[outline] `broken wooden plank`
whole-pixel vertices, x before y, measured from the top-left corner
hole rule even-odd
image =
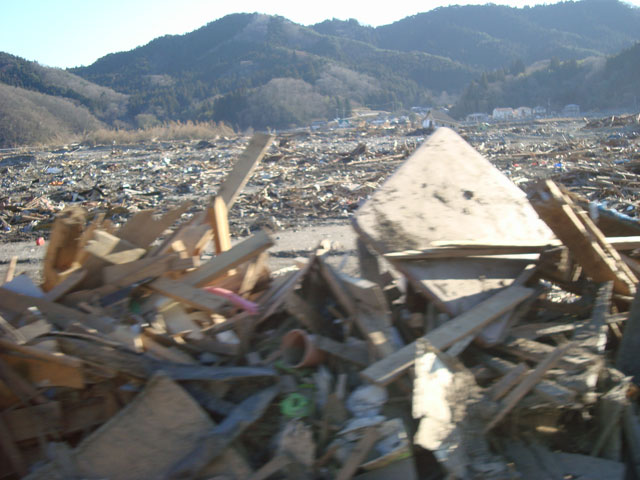
[[[527,375],[522,382],[517,385],[502,401],[502,407],[499,412],[485,428],[485,433],[489,431],[501,421],[517,404],[542,378],[547,371],[553,367],[574,344],[569,342],[564,345],[558,347],[541,361],[534,370]]]
[[[65,276],[67,277],[59,283],[53,288],[46,292],[43,298],[48,301],[55,302],[77,286],[78,284],[82,282],[88,273],[86,269],[80,268]]]
[[[212,200],[212,204],[207,210],[207,216],[214,235],[213,240],[216,254],[229,250],[231,247],[231,242],[227,212],[227,207],[224,200],[221,196],[215,196]]]
[[[86,218],[86,213],[84,209],[77,207],[67,207],[64,211],[57,215],[52,227],[43,264],[43,283],[42,287],[45,292],[51,289],[59,282],[59,274],[67,270],[72,267],[82,246],[82,236]]]
[[[533,290],[519,286],[513,286],[505,289],[479,304],[474,308],[464,313],[424,336],[429,343],[439,350],[445,349],[466,336],[477,332],[486,325],[530,296]],[[377,384],[386,384],[393,380],[406,371],[414,363],[417,343],[413,342],[360,372],[363,377]]]
[[[4,280],[2,283],[7,283],[12,281],[14,277],[15,272],[18,259],[18,257],[16,256],[12,256],[9,262],[7,269],[5,273]]]
[[[147,285],[151,289],[165,296],[173,299],[185,305],[201,310],[212,313],[222,313],[230,306],[229,302],[225,299],[203,290],[194,287],[181,281],[173,280],[166,278],[159,278]]]
[[[367,366],[369,363],[369,357],[366,348],[360,348],[346,342],[345,343],[336,341],[330,338],[319,335],[312,335],[312,342],[318,349],[328,353],[342,360],[350,362],[361,367]],[[367,347],[362,341],[364,347]]]
[[[273,141],[274,137],[269,134],[259,133],[254,134],[246,148],[234,164],[233,168],[221,184],[217,194],[224,202],[228,210],[230,210],[240,192],[248,181],[253,172],[263,157]]]
[[[338,480],[347,480],[351,479],[359,467],[365,460],[368,454],[375,444],[379,439],[379,435],[378,430],[374,427],[368,427],[365,431],[363,436],[356,444],[347,460],[336,474],[335,479]]]
[[[559,187],[548,179],[536,189],[530,196],[531,203],[540,216],[569,249],[578,263],[584,268],[586,274],[597,282],[614,281],[614,291],[626,295],[635,292],[634,284],[637,280],[624,264],[615,250],[606,243],[606,238],[586,215],[580,215],[569,198],[563,194]]]
[[[139,212],[133,215],[117,233],[118,237],[146,250],[151,244],[157,238],[186,212],[191,207],[192,202],[188,200],[176,208],[166,213],[157,220],[153,218],[155,212],[152,210],[147,210]]]
[[[492,401],[496,401],[505,396],[514,385],[520,382],[524,375],[526,375],[529,371],[525,363],[520,363],[506,374],[497,382],[489,388],[488,394]]]
[[[231,412],[223,421],[200,438],[196,446],[168,469],[166,478],[192,478],[196,476],[212,461],[222,454],[227,447],[255,422],[260,419],[280,391],[277,385],[265,389],[245,399],[236,407]]]
[[[64,355],[56,355],[42,349],[24,345],[18,345],[0,338],[0,346],[2,350],[0,356],[6,363],[22,373],[34,384],[40,386],[62,386],[80,389],[84,388],[85,382],[83,364],[79,359]]]
[[[131,480],[143,478],[162,478],[171,466],[198,445],[201,436],[215,426],[208,416],[184,390],[165,376],[157,375],[149,381],[142,392],[128,405],[108,422],[94,432],[77,446],[72,453],[78,476],[94,478],[108,478],[112,480]],[[226,454],[219,461],[227,461]],[[50,464],[49,469],[56,468]]]
[[[273,241],[266,232],[260,231],[232,247],[231,249],[216,256],[193,271],[186,274],[182,279],[183,282],[192,286],[200,287],[212,283],[223,276],[231,269],[258,255],[273,245]]]
[[[339,279],[346,288],[346,290],[355,301],[355,312],[353,316],[356,325],[371,347],[377,358],[383,358],[398,350],[398,346],[394,340],[393,335],[390,309],[380,286],[372,281],[350,277],[346,275],[340,275]]]

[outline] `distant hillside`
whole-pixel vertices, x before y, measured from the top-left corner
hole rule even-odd
[[[382,49],[362,41],[322,34],[279,17],[256,14],[233,14],[186,35],[162,37],[132,51],[108,55],[90,66],[79,68],[73,71],[89,80],[130,94],[129,117],[142,113],[152,113],[162,120],[169,118],[229,121],[240,126],[279,127],[336,115],[335,105],[348,102],[379,108],[393,109],[402,105],[429,102],[431,93],[438,94],[444,90],[460,91],[478,71],[443,57],[421,52],[400,52]],[[279,84],[295,86],[290,93],[295,96],[312,94],[303,111],[297,111],[298,99],[265,95],[280,92]]]
[[[0,83],[0,148],[13,147],[28,144],[49,143],[62,139],[66,139],[73,135],[80,135],[88,131],[99,128],[103,125],[85,106],[79,105],[68,99],[8,85]]]
[[[593,57],[580,61],[572,60],[561,62],[556,59],[542,62],[524,72],[515,74],[501,69],[488,74],[484,74],[469,85],[451,112],[459,118],[474,112],[483,112],[490,113],[496,107],[515,107],[523,105],[532,106],[540,105],[555,111],[561,111],[562,107],[568,104],[578,104],[583,111],[595,110],[618,109],[638,111],[640,104],[640,42],[616,55],[607,58]]]
[[[520,8],[492,5],[476,5],[443,7],[403,19],[392,24],[374,28],[361,26],[355,21],[344,22],[337,20],[323,22],[312,27],[322,33],[366,41],[381,48],[403,51],[418,51],[440,55],[469,66],[482,69],[494,69],[506,66],[517,60],[529,64],[554,57],[563,60],[616,53],[640,40],[640,9],[617,0],[583,0]]]
[[[109,88],[92,83],[63,69],[44,67],[34,62],[30,62],[19,57],[0,52],[0,84],[3,84],[67,99],[77,105],[82,105],[91,110],[94,115],[107,122],[111,123],[125,114],[128,97]]]
[[[616,108],[636,100],[638,58],[634,44],[640,40],[640,9],[617,0],[586,0],[519,8],[492,5],[449,6],[426,12],[377,28],[360,25],[357,21],[328,20],[308,28],[281,17],[249,13],[228,15],[188,34],[163,36],[131,51],[109,54],[89,66],[66,71],[49,68],[0,52],[0,85],[5,99],[2,107],[4,124],[36,127],[40,115],[47,126],[64,110],[61,128],[76,130],[74,116],[87,116],[86,126],[100,121],[112,126],[148,127],[176,121],[224,122],[236,128],[286,128],[349,115],[354,107],[399,111],[416,105],[425,106],[457,103],[453,111],[459,115],[475,111],[490,111],[494,106],[542,104],[556,109],[568,103],[578,103],[585,108]],[[21,107],[23,114],[16,121],[8,104]],[[39,138],[46,134],[34,131],[23,138]],[[9,140],[5,132],[5,144],[18,141],[15,133]]]

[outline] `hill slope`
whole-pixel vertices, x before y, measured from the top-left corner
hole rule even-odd
[[[492,5],[476,5],[443,7],[403,19],[394,23],[376,28],[361,26],[354,21],[343,22],[336,20],[323,22],[314,26],[317,31],[346,38],[365,40],[381,48],[403,51],[419,51],[441,55],[464,64],[483,69],[493,69],[506,66],[516,60],[521,60],[527,64],[554,57],[561,60],[582,58],[593,55],[604,55],[616,53],[640,40],[640,9],[618,0],[584,0],[520,8]]]
[[[556,60],[541,62],[535,67],[517,75],[508,74],[501,70],[482,76],[471,83],[453,109],[453,114],[460,117],[473,112],[490,112],[497,107],[528,105],[541,105],[559,112],[565,104],[579,104],[583,111],[615,109],[638,111],[640,98],[640,84],[637,80],[640,75],[640,42],[633,46],[616,55],[606,58],[594,57],[579,61],[571,60],[560,62]]]
[[[346,100],[378,108],[387,108],[427,100],[429,93],[448,89],[461,90],[478,71],[446,58],[422,52],[399,52],[382,49],[362,41],[325,35],[282,18],[258,14],[233,14],[186,35],[162,37],[132,51],[108,55],[90,66],[74,69],[75,73],[89,80],[131,94],[129,114],[152,113],[159,118],[188,118],[226,120],[244,126],[267,126],[260,118],[269,119],[269,126],[280,126],[333,115],[333,104]],[[280,88],[265,88],[284,82],[293,87],[292,95],[313,93],[310,109],[292,116],[297,99],[289,102],[279,96],[264,99],[266,94],[280,92]],[[264,114],[255,119],[255,107],[247,110],[247,106],[256,100]]]

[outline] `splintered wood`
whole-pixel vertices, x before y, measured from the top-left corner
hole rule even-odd
[[[362,278],[337,268],[325,241],[291,267],[271,274],[268,253],[275,239],[262,229],[232,240],[228,223],[235,203],[247,205],[240,192],[274,140],[270,135],[256,134],[212,197],[197,203],[187,202],[163,214],[149,209],[136,212],[119,228],[101,213],[88,222],[82,209],[64,210],[54,222],[43,266],[44,282],[38,285],[10,265],[0,286],[0,477],[39,479],[96,478],[340,479],[435,478],[622,478],[626,470],[640,473],[638,405],[640,298],[632,268],[637,261],[638,237],[606,238],[565,188],[547,181],[528,197],[453,131],[439,128],[354,214]]]

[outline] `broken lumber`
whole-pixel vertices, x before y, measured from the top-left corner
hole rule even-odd
[[[477,332],[486,325],[523,301],[532,294],[533,290],[520,286],[513,286],[505,289],[481,303],[474,308],[464,313],[424,336],[429,343],[439,350],[443,350],[466,336]],[[408,345],[370,366],[361,372],[362,376],[372,382],[384,385],[394,380],[412,366],[415,360],[416,350],[416,342]]]

